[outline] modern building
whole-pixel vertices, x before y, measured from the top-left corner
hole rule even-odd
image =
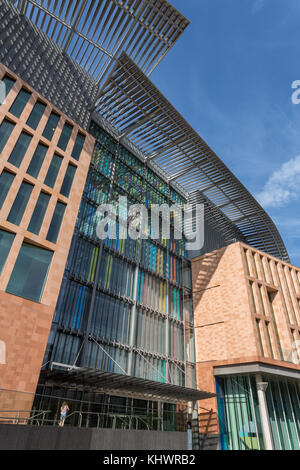
[[[300,368],[299,363],[300,327],[300,269],[243,243],[238,242],[231,245],[196,258],[192,260],[194,309],[196,340],[197,377],[206,390],[218,392],[217,398],[201,402],[201,407],[207,408],[211,413],[202,410],[202,427],[208,425],[209,434],[220,433],[222,449],[238,450],[255,449],[299,450],[300,400]]]
[[[0,410],[3,418],[17,411],[23,419],[42,415],[44,424],[55,424],[63,400],[67,400],[72,411],[67,424],[90,427],[168,431],[185,431],[187,420],[192,420],[202,436],[201,447],[221,438],[223,448],[268,448],[276,438],[274,428],[279,426],[279,414],[273,418],[270,400],[278,400],[277,390],[257,391],[256,384],[279,380],[287,417],[293,415],[293,431],[286,431],[291,448],[297,448],[299,425],[296,388],[299,369],[283,351],[291,349],[299,334],[298,271],[290,266],[285,246],[273,222],[252,196],[148,78],[188,25],[188,21],[165,0],[108,0],[104,2],[88,0],[57,2],[26,0],[14,1],[0,0],[0,80],[6,92],[0,110],[0,166],[0,339],[5,358],[0,365]],[[176,205],[181,213],[186,204],[205,204],[204,247],[200,250],[187,252],[185,239],[177,239],[172,217],[170,237],[123,239],[124,218],[118,214],[116,239],[100,240],[97,234],[99,204],[117,205],[122,195],[131,204],[143,204],[149,213],[152,204]],[[290,269],[293,274],[280,284],[262,275],[262,268],[245,270],[244,249],[249,260],[255,251],[265,264],[270,259],[284,271]],[[293,305],[294,315],[284,324],[284,313],[278,313],[275,306],[289,285],[288,309]],[[248,395],[230,394],[236,381]],[[263,306],[267,310],[255,310],[247,291],[251,288],[258,309]],[[240,413],[242,422],[234,421],[233,413]]]

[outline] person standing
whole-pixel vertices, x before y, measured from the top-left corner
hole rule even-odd
[[[68,410],[69,412],[69,407],[67,403],[65,402],[64,401],[61,407],[61,412],[59,426],[62,427],[64,426],[66,417],[67,415]]]

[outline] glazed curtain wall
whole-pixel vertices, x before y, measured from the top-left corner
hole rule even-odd
[[[121,373],[126,372],[137,376],[159,381],[195,387],[193,316],[191,289],[191,268],[186,256],[184,240],[165,240],[161,235],[159,240],[121,240],[119,236],[121,220],[117,219],[117,240],[106,239],[102,246],[95,232],[99,219],[96,212],[99,204],[118,203],[120,195],[127,196],[129,204],[144,203],[149,209],[151,204],[174,203],[183,208],[185,201],[180,195],[148,167],[110,137],[96,124],[92,123],[91,132],[97,140],[73,238],[45,360],[69,364],[74,364],[79,358],[84,337],[87,333],[88,319],[91,314],[88,347],[85,366]],[[98,261],[100,266],[94,305],[92,314],[90,308]]]
[[[231,376],[222,378],[218,377],[216,380],[218,399],[218,408],[219,424],[222,450],[263,450],[264,444],[262,434],[255,379],[254,377],[246,376]]]
[[[264,381],[269,383],[266,393],[269,415],[273,437],[274,445],[276,450],[300,450],[300,403],[299,382],[285,381],[277,379],[271,379],[268,377],[264,377]]]
[[[218,410],[222,449],[229,450],[263,449],[263,441],[262,437],[255,378],[251,376],[233,376],[224,378],[217,378]],[[277,377],[265,376],[263,381],[268,383],[266,394],[268,410],[274,445],[275,450],[300,450],[300,403],[299,382],[294,382]]]

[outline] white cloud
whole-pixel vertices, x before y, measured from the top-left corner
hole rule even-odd
[[[256,197],[263,207],[280,207],[285,205],[294,200],[300,199],[300,155],[295,158],[290,160],[282,165],[280,169],[274,172],[268,180],[263,189]]]
[[[252,10],[252,14],[255,14],[259,12],[264,6],[265,0],[255,0],[253,3]]]

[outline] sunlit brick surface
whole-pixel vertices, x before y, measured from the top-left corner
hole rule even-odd
[[[0,81],[6,74],[16,81],[0,110],[0,126],[4,119],[14,122],[15,126],[0,156],[0,175],[4,169],[13,173],[15,177],[0,212],[0,228],[16,235],[0,277],[0,340],[6,342],[6,364],[0,365],[0,389],[22,392],[34,393],[36,387],[55,308],[75,225],[77,215],[94,145],[94,139],[25,83],[0,63]],[[23,241],[53,251],[53,256],[40,304],[11,295],[5,292]],[[34,186],[19,227],[6,220],[19,189],[23,181],[30,183]],[[51,196],[39,234],[35,235],[27,230],[41,190]],[[11,153],[23,129],[33,137],[19,168],[8,162]],[[57,201],[64,203],[66,208],[56,245],[46,240]],[[37,180],[26,172],[39,142],[47,146],[48,150]],[[55,151],[63,160],[53,189],[44,184],[45,177]],[[22,87],[32,94],[19,119],[8,111]],[[45,104],[46,108],[36,130],[25,124],[37,100]],[[68,198],[62,195],[60,191],[69,162],[76,167],[76,171],[71,191]],[[52,111],[58,114],[60,119],[52,140],[49,141],[41,135]],[[0,392],[0,410],[28,406],[28,398],[21,399],[4,397],[4,392]],[[63,151],[57,146],[65,121],[74,127],[66,150]],[[71,155],[78,131],[85,136],[85,143],[79,159],[74,159]]]
[[[195,316],[197,376],[198,385],[208,391],[215,392],[214,367],[224,365],[244,364],[258,362],[299,370],[299,346],[297,351],[296,342],[300,340],[300,270],[294,266],[290,265],[241,243],[236,243],[227,247],[195,259],[192,263],[193,281],[193,292]],[[201,407],[217,410],[216,399],[200,402]]]

